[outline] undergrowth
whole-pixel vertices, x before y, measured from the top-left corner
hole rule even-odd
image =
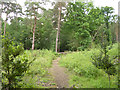
[[[33,60],[32,59],[35,55],[36,59],[35,60],[31,65],[29,69],[26,73],[24,77],[21,79],[24,80],[20,83],[18,84],[22,85],[22,88],[43,88],[44,84],[44,83],[48,82],[50,78],[46,75],[48,75],[48,68],[50,68],[52,64],[52,59],[53,61],[56,57],[55,55],[52,51],[46,50],[32,50],[34,51],[30,50],[32,51],[29,50],[24,51],[28,54],[29,58],[29,60]]]
[[[65,55],[67,56],[62,56],[60,61],[59,61],[61,66],[65,66],[72,74],[71,73],[71,78],[69,84],[70,82],[70,86],[75,85],[76,87],[83,88],[109,88],[109,84],[107,75],[103,70],[99,69],[98,69],[92,64],[91,59],[91,55],[95,54],[99,54],[100,53],[100,49],[96,48],[92,49],[91,49],[88,51],[74,52],[70,54]],[[111,59],[114,55],[118,55],[118,44],[115,44],[113,45],[111,51],[110,49],[108,53],[111,57]],[[111,76],[111,88],[116,88],[117,86],[117,80],[118,82],[117,76],[118,74],[114,76]],[[112,63],[117,63],[117,59],[116,59],[112,61],[114,62]],[[118,69],[118,66],[116,66],[116,69]]]

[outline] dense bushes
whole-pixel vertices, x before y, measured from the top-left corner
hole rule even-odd
[[[20,87],[20,85],[18,85],[18,81],[19,83],[22,79],[20,78],[22,78],[29,67],[29,64],[30,66],[31,62],[29,62],[26,54],[24,53],[25,54],[21,54],[24,52],[23,45],[21,44],[15,43],[13,39],[7,34],[7,35],[2,37],[2,88],[5,89],[5,88],[9,89],[11,88]]]

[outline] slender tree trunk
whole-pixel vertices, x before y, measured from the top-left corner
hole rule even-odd
[[[115,26],[114,31],[115,29],[116,38],[117,43],[118,41],[118,23],[116,23]]]
[[[58,44],[58,31],[57,29],[56,40],[56,53],[58,50],[57,51],[58,46],[57,48]]]
[[[59,44],[59,53],[60,51],[60,30],[61,18],[61,12],[62,8],[61,5],[61,1],[60,3],[59,6],[60,4],[59,16],[59,27],[58,31],[59,29],[58,35],[59,33],[59,40],[58,38]]]
[[[116,40],[118,43],[118,31],[116,31]]]
[[[2,10],[0,13],[0,35],[2,32],[2,17],[1,19],[2,15]],[[2,2],[1,9],[3,8],[3,4]]]
[[[4,23],[4,36],[6,34],[6,30],[7,18],[8,15],[6,15],[6,19]]]
[[[2,31],[1,27],[2,23],[1,15],[1,11],[0,13],[0,35]]]
[[[0,19],[0,35],[2,31],[1,27],[2,23],[2,22]],[[1,17],[0,16],[0,18],[1,18]]]
[[[35,38],[35,34],[36,22],[36,17],[35,15],[35,19],[33,31],[33,37],[32,46],[32,50],[34,50],[34,46]]]
[[[34,24],[33,33],[33,37],[32,46],[32,50],[34,50],[34,46],[35,38],[35,34],[36,22],[37,19],[35,13],[35,7],[34,9]]]
[[[61,2],[59,2],[59,10],[58,23],[58,28],[56,38],[56,52],[58,52],[58,44],[59,46],[59,52],[60,50],[60,28],[61,16]],[[58,41],[59,41],[59,42],[58,43]]]
[[[32,50],[34,50],[34,43],[35,39],[34,41],[35,33],[33,30],[33,37],[32,46]]]

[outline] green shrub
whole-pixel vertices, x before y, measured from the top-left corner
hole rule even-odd
[[[7,35],[2,37],[2,85],[3,89],[7,88],[11,88],[20,87],[18,84],[18,81],[19,83],[22,79],[20,78],[22,78],[29,67],[29,65],[33,62],[29,62],[29,61],[26,54],[23,54],[22,56],[23,50],[24,52],[23,46],[22,44],[14,43],[14,41],[7,33]]]
[[[93,56],[92,54],[92,58],[93,62],[92,60],[93,65],[95,65],[98,69],[102,69],[103,70],[108,74],[109,82],[109,89],[110,87],[110,77],[111,75],[115,75],[116,74],[116,70],[115,65],[116,64],[112,63],[112,60],[116,59],[118,55],[113,56],[113,58],[110,58],[110,54],[109,56],[108,53],[109,49],[111,49],[111,47],[107,47],[107,43],[103,43],[102,47],[101,48],[101,53],[100,51],[99,55],[94,54]]]

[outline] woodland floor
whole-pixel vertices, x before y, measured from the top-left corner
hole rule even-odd
[[[59,57],[55,60],[53,60],[52,65],[52,66],[49,70],[50,73],[53,78],[54,82],[58,89],[59,88],[69,88],[69,82],[68,84],[69,76],[66,72],[66,68],[59,66],[59,63],[58,63],[60,59],[60,57]]]

